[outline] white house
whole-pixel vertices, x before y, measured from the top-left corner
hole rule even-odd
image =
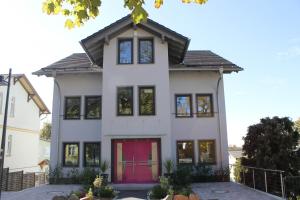
[[[223,74],[240,71],[243,69],[210,51],[187,51],[190,41],[187,37],[177,33],[150,19],[145,23],[134,25],[129,15],[127,16],[80,41],[85,53],[76,53],[33,73],[37,75],[43,75],[54,78],[53,108],[52,115],[51,166],[62,166],[65,172],[73,167],[81,169],[85,167],[98,166],[101,159],[109,162],[111,167],[109,171],[111,181],[115,183],[141,183],[157,181],[158,176],[164,172],[162,163],[169,158],[179,164],[195,164],[200,162],[212,165],[217,168],[228,166],[227,135],[224,92],[223,83]]]
[[[22,170],[25,172],[33,172],[40,171],[38,166],[39,158],[39,141],[40,119],[41,114],[50,114],[48,109],[30,82],[24,74],[13,74],[11,80],[11,86],[10,90],[8,112],[5,155],[4,162],[4,168],[8,167],[10,171],[18,171]],[[5,109],[5,105],[7,88],[6,86],[0,86],[0,124],[1,138],[3,127],[3,121]],[[5,76],[6,80],[9,77]]]

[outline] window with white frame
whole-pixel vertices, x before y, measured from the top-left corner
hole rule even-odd
[[[10,103],[10,117],[14,117],[15,115],[15,97],[12,97]]]
[[[7,150],[6,154],[7,156],[11,156],[12,148],[12,135],[9,135],[7,141]]]
[[[3,98],[3,92],[0,92],[0,114],[2,114]]]

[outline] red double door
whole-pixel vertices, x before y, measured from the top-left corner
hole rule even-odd
[[[114,182],[119,183],[141,183],[154,182],[158,181],[159,171],[159,157],[160,145],[159,140],[155,139],[123,139],[121,140],[113,140],[114,160]]]

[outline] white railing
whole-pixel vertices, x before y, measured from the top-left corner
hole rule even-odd
[[[231,180],[245,185],[261,191],[285,198],[285,192],[284,175],[284,171],[280,170],[267,169],[247,166],[235,165],[230,165],[230,172]]]

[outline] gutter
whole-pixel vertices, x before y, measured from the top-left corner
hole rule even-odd
[[[223,168],[223,163],[222,159],[223,161],[222,150],[222,145],[221,128],[220,114],[219,101],[219,92],[220,82],[223,78],[223,68],[222,66],[219,70],[220,77],[219,78],[217,84],[217,89],[216,93],[217,96],[216,101],[217,99],[218,115],[218,124],[219,140],[220,147],[219,150],[220,156],[220,160],[221,168]]]

